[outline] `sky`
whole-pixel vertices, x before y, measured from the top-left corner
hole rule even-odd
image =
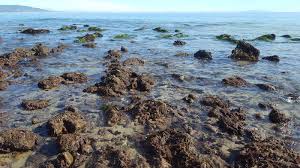
[[[0,5],[22,5],[36,7],[50,10],[63,11],[79,11],[102,12],[227,12],[252,11],[265,11],[288,12],[300,12],[300,0],[0,0]]]

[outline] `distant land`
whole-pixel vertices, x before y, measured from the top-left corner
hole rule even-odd
[[[31,7],[27,6],[15,5],[0,5],[0,12],[45,12],[48,11],[43,9]]]

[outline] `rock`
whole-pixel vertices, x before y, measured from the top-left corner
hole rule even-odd
[[[51,49],[50,52],[52,54],[58,54],[62,52],[67,48],[68,48],[68,46],[63,44],[61,44],[56,47]]]
[[[202,104],[206,106],[215,107],[228,108],[229,106],[229,102],[227,101],[225,101],[220,98],[216,96],[210,96],[212,95],[204,97],[201,101]]]
[[[172,74],[172,78],[173,78],[181,82],[185,81],[185,76],[184,75],[176,74]]]
[[[228,34],[223,34],[215,37],[219,40],[226,41],[236,44],[238,43],[238,39],[237,41],[235,38]]]
[[[85,43],[87,44],[83,44],[82,46],[88,48],[96,48],[96,43]]]
[[[88,82],[87,81],[87,76],[85,74],[76,72],[68,72],[70,73],[65,73],[62,75],[60,76],[64,79],[63,83],[66,84],[82,83]]]
[[[32,50],[24,48],[16,48],[13,52],[9,53],[6,53],[0,56],[0,66],[14,67],[15,66],[23,59],[29,57],[33,56],[34,54],[34,52]]]
[[[131,89],[132,89],[142,92],[148,92],[154,87],[155,81],[152,76],[144,74],[140,75],[132,81],[130,88]]]
[[[267,139],[260,141],[255,141],[248,144],[243,147],[239,152],[236,159],[234,167],[274,167],[278,168],[285,167],[295,167],[293,168],[299,167],[300,161],[299,163],[300,156],[299,154],[287,148],[284,143],[280,141],[273,138],[267,138]]]
[[[288,35],[283,35],[280,37],[288,38],[292,38],[292,36]]]
[[[279,56],[275,55],[271,56],[263,57],[262,59],[275,62],[279,62],[280,60]]]
[[[35,54],[33,55],[38,56],[48,56],[50,53],[50,49],[46,46],[44,46],[44,45],[40,43],[41,44],[37,44],[33,49],[32,47],[32,52],[33,50]]]
[[[74,41],[77,43],[84,43],[93,42],[97,39],[96,38],[100,37],[104,37],[103,36],[101,33],[97,32],[92,34],[87,34],[83,36],[79,37],[76,38],[78,39]]]
[[[212,60],[212,56],[211,52],[208,52],[204,50],[201,50],[197,51],[194,55],[195,58],[203,60]]]
[[[192,104],[197,98],[195,95],[191,94],[190,94],[182,99],[184,100],[184,101],[190,104]]]
[[[202,155],[198,155],[196,152],[194,142],[192,138],[188,134],[174,130],[169,129],[154,133],[148,136],[143,143],[143,148],[145,152],[146,157],[150,162],[153,167],[174,167],[178,168],[181,167],[190,168],[195,167],[199,167],[217,168],[226,167],[226,165],[220,164],[213,159],[213,157],[207,157]]]
[[[20,32],[24,34],[29,34],[34,35],[39,34],[50,33],[50,31],[46,29],[34,29],[30,28],[22,31]]]
[[[11,152],[17,151],[18,152],[23,152],[31,150],[36,146],[37,140],[37,135],[32,132],[27,130],[17,129],[9,129],[0,132],[0,152],[6,153]]]
[[[52,89],[58,87],[64,80],[64,78],[55,76],[51,76],[46,79],[42,80],[38,83],[38,87],[45,90]]]
[[[82,154],[88,154],[94,151],[91,145],[91,140],[88,138],[82,135],[74,134],[63,134],[58,138],[58,142],[59,150],[62,152],[70,152],[73,156],[77,155],[77,153]]]
[[[118,108],[110,106],[108,108],[104,110],[106,121],[107,126],[112,127],[116,125],[123,124],[126,119],[126,117]]]
[[[2,91],[6,90],[9,85],[9,83],[5,81],[0,81],[0,91]]]
[[[285,114],[280,112],[280,111],[276,109],[272,109],[272,110],[269,114],[269,120],[273,123],[284,123],[289,121],[289,120],[285,115]]]
[[[137,58],[129,58],[123,62],[123,65],[126,66],[130,66],[134,65],[143,66],[145,62],[144,60]]]
[[[163,27],[159,27],[152,29],[157,32],[163,33],[167,33],[168,31],[167,30],[162,28]]]
[[[49,100],[24,100],[21,105],[25,110],[30,110],[30,111],[32,110],[43,109],[49,106]]]
[[[272,110],[273,106],[273,105],[269,103],[258,103],[258,107],[265,110],[269,108],[271,108]]]
[[[71,153],[67,152],[64,152],[60,154],[57,156],[57,162],[56,166],[61,167],[71,167],[72,163],[73,165],[74,159]]]
[[[166,117],[172,115],[172,114],[175,110],[168,104],[165,103],[165,102],[153,100],[147,100],[139,102],[130,109],[127,110],[130,115],[132,115],[133,119],[138,122],[138,123],[143,124],[150,122],[156,122],[162,120]]]
[[[300,38],[293,38],[289,40],[293,41],[297,42],[300,41]]]
[[[174,55],[180,57],[186,57],[190,55],[189,53],[183,52],[178,52]]]
[[[271,84],[256,84],[256,86],[263,90],[268,91],[275,91],[276,89],[276,87]]]
[[[86,127],[87,123],[83,116],[79,113],[75,112],[67,112],[69,111],[62,113],[52,118],[47,122],[47,126],[49,129],[49,135],[54,136],[71,133],[77,133],[83,131]]]
[[[258,61],[260,53],[261,52],[250,44],[246,42],[242,41],[239,41],[236,48],[232,51],[231,58],[236,60],[247,61]]]
[[[122,46],[121,47],[121,52],[128,52],[128,49],[126,47]]]
[[[256,38],[255,40],[265,41],[269,42],[270,41],[274,41],[276,39],[276,35],[274,34],[265,34],[267,35],[263,35],[261,36]]]
[[[109,59],[117,59],[121,58],[122,54],[121,51],[117,50],[109,50],[108,53],[108,55],[104,58]]]
[[[229,77],[222,80],[222,82],[226,85],[235,86],[233,87],[238,87],[247,86],[248,84],[248,82],[242,78],[237,76],[231,76],[233,77]]]
[[[75,25],[72,25],[68,26],[63,26],[59,29],[57,29],[61,31],[65,31],[76,30],[77,28],[77,26]]]
[[[174,41],[173,45],[176,46],[181,46],[186,45],[186,42],[179,40],[175,40],[177,41]]]

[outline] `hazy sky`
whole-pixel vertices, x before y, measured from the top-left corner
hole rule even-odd
[[[24,5],[36,7],[53,10],[66,11],[102,11],[109,12],[107,11],[116,12],[177,12],[190,12],[213,11],[236,11],[261,10],[265,11],[300,12],[300,0],[0,0],[0,5]]]

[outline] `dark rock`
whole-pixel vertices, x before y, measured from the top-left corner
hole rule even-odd
[[[64,78],[55,76],[51,76],[46,79],[42,80],[38,83],[38,87],[42,89],[46,90],[58,87],[64,80]]]
[[[128,52],[128,49],[123,46],[121,48],[122,53],[123,52]]]
[[[34,35],[39,34],[50,33],[50,31],[46,29],[34,29],[30,28],[22,31],[20,32],[24,34],[29,34]]]
[[[17,129],[7,129],[9,130],[1,131],[0,134],[0,151],[1,153],[5,153],[17,151],[25,152],[26,151],[31,150],[36,146],[37,140],[37,135],[32,132],[27,130]]]
[[[191,94],[190,94],[182,99],[184,100],[184,101],[190,104],[194,102],[197,98],[195,95]]]
[[[124,67],[125,66],[129,66],[134,65],[143,66],[145,62],[144,60],[137,58],[129,58],[123,62]]]
[[[297,42],[300,41],[300,38],[293,38],[289,40],[293,41]]]
[[[179,40],[175,40],[177,41],[174,41],[173,45],[176,46],[181,46],[186,45],[186,42]]]
[[[240,87],[248,85],[248,82],[242,78],[237,76],[231,76],[233,77],[226,78],[221,81],[226,85],[228,85],[236,87]]]
[[[203,60],[212,60],[212,56],[211,52],[208,52],[204,50],[201,50],[197,51],[194,55],[195,58]]]
[[[272,138],[270,138],[260,141],[255,141],[250,143],[246,145],[239,151],[234,167],[238,168],[247,167],[271,167],[278,168],[289,167],[294,168],[299,167],[300,162],[300,158],[299,154],[287,148],[285,144],[282,142],[278,140],[276,140]]]
[[[77,133],[83,131],[85,128],[87,124],[86,120],[84,118],[80,113],[74,112],[67,112],[69,111],[62,113],[52,118],[47,122],[47,126],[49,129],[49,134],[52,136],[56,136],[64,134],[73,133]]]
[[[117,50],[109,50],[108,53],[108,55],[104,58],[109,59],[117,59],[121,58],[122,54],[121,51]]]
[[[50,52],[52,54],[58,54],[62,52],[67,48],[68,48],[68,46],[63,44],[61,44],[56,47],[51,49]]]
[[[236,48],[232,51],[231,58],[236,60],[249,61],[258,61],[260,53],[261,52],[250,44],[246,42],[242,41],[239,41]]]
[[[24,100],[21,105],[22,105],[22,107],[26,110],[34,110],[41,109],[45,108],[49,106],[49,100]]]
[[[290,35],[283,35],[280,37],[288,38],[292,38],[292,36]]]
[[[225,101],[220,98],[216,96],[207,96],[205,97],[201,100],[201,103],[206,106],[215,107],[228,108],[229,106],[229,102],[227,101]]]
[[[179,52],[175,54],[175,56],[182,57],[186,57],[190,55],[189,53],[183,52]]]
[[[265,110],[269,108],[271,108],[272,110],[273,106],[273,105],[269,103],[258,103],[258,107]]]
[[[275,55],[271,56],[263,57],[262,59],[275,62],[279,62],[280,60],[279,56]]]
[[[263,35],[255,39],[258,40],[270,42],[268,41],[274,41],[276,39],[276,35],[274,34],[265,34],[267,35]]]
[[[263,90],[268,91],[275,91],[276,89],[276,87],[271,84],[256,84],[256,86]]]
[[[83,44],[82,46],[88,48],[96,48],[96,43],[85,43],[87,44]]]
[[[285,114],[276,109],[274,109],[270,112],[269,116],[269,120],[273,123],[284,123],[289,121],[289,120],[285,115]]]
[[[167,30],[160,27],[155,28],[153,30],[157,32],[163,33],[167,33],[168,31]]]

